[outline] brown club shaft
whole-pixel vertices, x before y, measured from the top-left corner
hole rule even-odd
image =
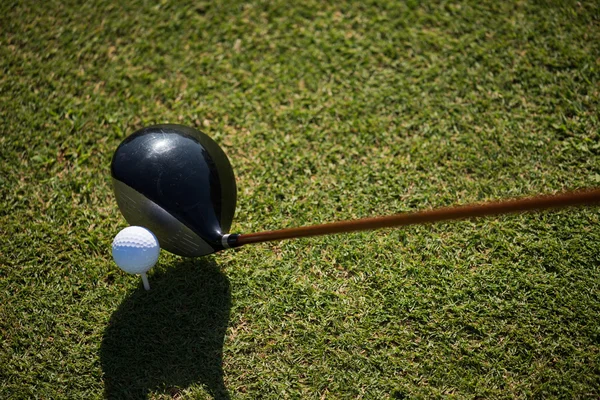
[[[537,211],[577,206],[588,206],[600,203],[600,189],[567,193],[485,203],[442,208],[424,211],[397,214],[388,216],[345,221],[302,227],[238,235],[236,246],[240,246],[246,244],[339,233],[346,232],[369,230],[453,220],[500,215],[504,214]]]

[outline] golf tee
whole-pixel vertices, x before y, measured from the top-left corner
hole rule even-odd
[[[150,290],[150,287],[148,279],[146,273],[141,273],[141,277],[145,290]]]

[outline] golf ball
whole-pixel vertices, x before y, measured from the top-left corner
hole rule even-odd
[[[160,250],[159,243],[156,237],[152,232],[145,228],[137,226],[131,226],[122,230],[117,234],[112,243],[112,252],[113,258],[118,267],[128,273],[135,274],[142,274],[148,271],[158,260]]]

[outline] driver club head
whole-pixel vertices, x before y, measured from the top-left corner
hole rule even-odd
[[[114,191],[120,211],[130,225],[142,226],[152,231],[158,239],[161,248],[177,255],[191,257],[207,255],[228,247],[229,232],[236,208],[236,186],[234,174],[229,160],[217,143],[205,134],[195,129],[181,125],[167,124],[147,127],[137,131],[125,139],[116,150],[111,163],[111,172]]]

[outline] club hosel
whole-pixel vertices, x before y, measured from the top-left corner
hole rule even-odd
[[[225,249],[232,248],[241,246],[241,245],[238,241],[239,234],[224,234],[221,239],[221,244],[224,250]]]

